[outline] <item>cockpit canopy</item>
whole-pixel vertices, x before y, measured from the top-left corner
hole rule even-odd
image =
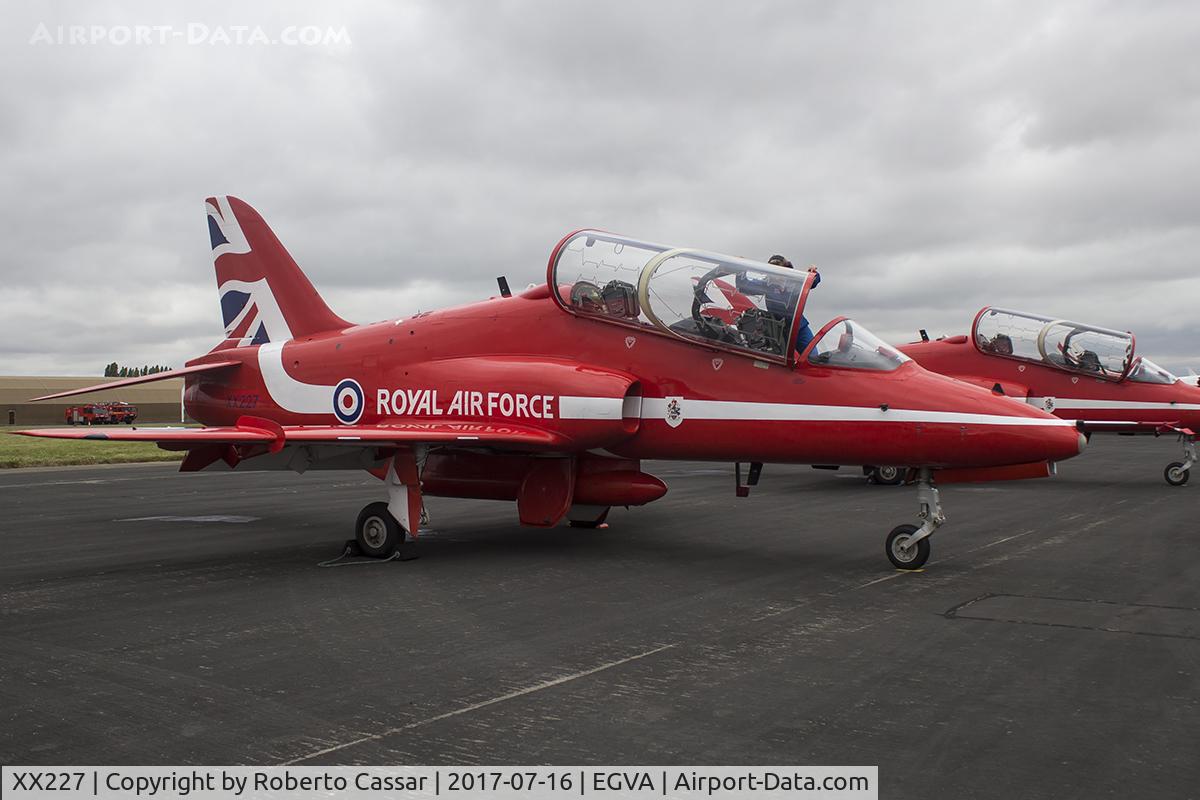
[[[551,258],[548,273],[549,285],[558,287],[557,300],[569,312],[627,326],[649,330],[709,346],[785,363],[791,360],[805,300],[816,274],[698,250],[674,248],[591,230],[574,233],[559,244]]]
[[[979,352],[1043,363],[1060,369],[1115,381],[1123,380],[1135,366],[1133,334],[1029,313],[986,307],[976,317],[972,332],[972,339]]]

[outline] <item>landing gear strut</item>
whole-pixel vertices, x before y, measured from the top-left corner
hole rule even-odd
[[[1191,467],[1198,461],[1194,436],[1184,434],[1180,437],[1183,444],[1184,456],[1185,460],[1181,462],[1173,462],[1164,469],[1164,477],[1168,484],[1175,486],[1182,486],[1188,482]]]
[[[569,527],[587,529],[607,528],[606,519],[611,508],[607,506],[591,506],[573,505],[568,511],[566,516],[568,520]]]
[[[919,518],[922,524],[918,527],[910,524],[900,525],[893,529],[886,539],[885,550],[890,561],[898,570],[918,570],[928,561],[931,549],[929,538],[945,521],[940,500],[940,495],[933,481],[932,472],[929,468],[919,468],[916,480],[920,509]]]

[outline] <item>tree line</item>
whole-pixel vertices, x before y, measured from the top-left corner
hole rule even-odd
[[[169,371],[171,367],[160,365],[144,365],[140,367],[134,366],[120,366],[117,362],[113,362],[105,366],[104,377],[137,377]]]

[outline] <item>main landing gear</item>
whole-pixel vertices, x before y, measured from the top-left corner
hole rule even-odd
[[[945,521],[939,494],[932,477],[932,471],[928,468],[919,468],[916,480],[920,509],[919,518],[922,524],[918,527],[910,524],[900,525],[893,529],[886,539],[885,550],[890,561],[899,570],[918,570],[928,561],[931,550],[929,538]]]
[[[904,467],[890,466],[864,466],[863,471],[867,478],[868,482],[873,484],[890,486],[899,485],[903,483],[907,471]]]
[[[407,538],[407,533],[404,529],[388,510],[388,502],[375,502],[364,507],[358,516],[355,528],[355,541],[362,555],[377,558],[390,558]]]
[[[1183,443],[1184,457],[1184,462],[1173,462],[1164,469],[1164,477],[1167,483],[1173,486],[1182,486],[1188,482],[1191,467],[1197,462],[1197,456],[1194,436],[1183,434],[1180,438]]]
[[[429,523],[424,509],[419,476],[425,453],[414,454],[410,451],[401,451],[394,456],[388,466],[384,481],[388,491],[388,501],[368,504],[359,514],[355,526],[355,542],[362,555],[377,558],[395,558],[407,542],[415,544],[420,527]]]

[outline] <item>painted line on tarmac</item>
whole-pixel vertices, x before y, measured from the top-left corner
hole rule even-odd
[[[120,482],[138,482],[179,478],[180,474],[175,472],[165,475],[120,477],[122,478],[100,478],[48,481],[6,484],[0,483],[0,490],[14,488],[24,488],[46,486],[75,485],[96,485]],[[246,472],[222,471],[215,471],[207,473],[202,472],[189,474],[186,480],[192,480],[196,476],[209,478],[218,477],[230,477],[241,478],[245,476]],[[324,488],[339,488],[374,484],[365,480],[362,481],[329,485]],[[273,489],[255,489],[254,491],[270,491]]]
[[[539,683],[529,687],[511,692],[446,713],[362,737],[345,743],[334,745],[282,763],[279,766],[290,766],[357,745],[380,740],[393,735],[477,710],[582,678],[625,664],[651,656],[678,646],[678,643],[671,643],[626,658],[603,664],[593,668]]]
[[[977,547],[966,550],[960,555],[965,555],[988,549],[1013,540],[1025,537],[1034,533],[1034,530],[1029,530],[1022,533],[1011,535]]]
[[[881,577],[853,587],[854,590],[862,589],[874,585],[884,582],[896,579],[904,575],[913,573],[915,570],[898,570],[892,574]]]
[[[161,480],[179,477],[177,472],[173,472],[167,475],[137,476],[114,478],[101,478],[66,480],[59,480],[6,484],[0,483],[0,489],[36,487],[41,486],[74,485],[93,485],[119,482]],[[219,475],[233,475],[233,472],[214,472],[209,474],[195,473],[207,477],[213,477]]]
[[[257,521],[261,517],[236,515],[201,515],[199,516],[149,516],[117,519],[115,522],[157,521],[168,522],[228,523],[242,524]]]

